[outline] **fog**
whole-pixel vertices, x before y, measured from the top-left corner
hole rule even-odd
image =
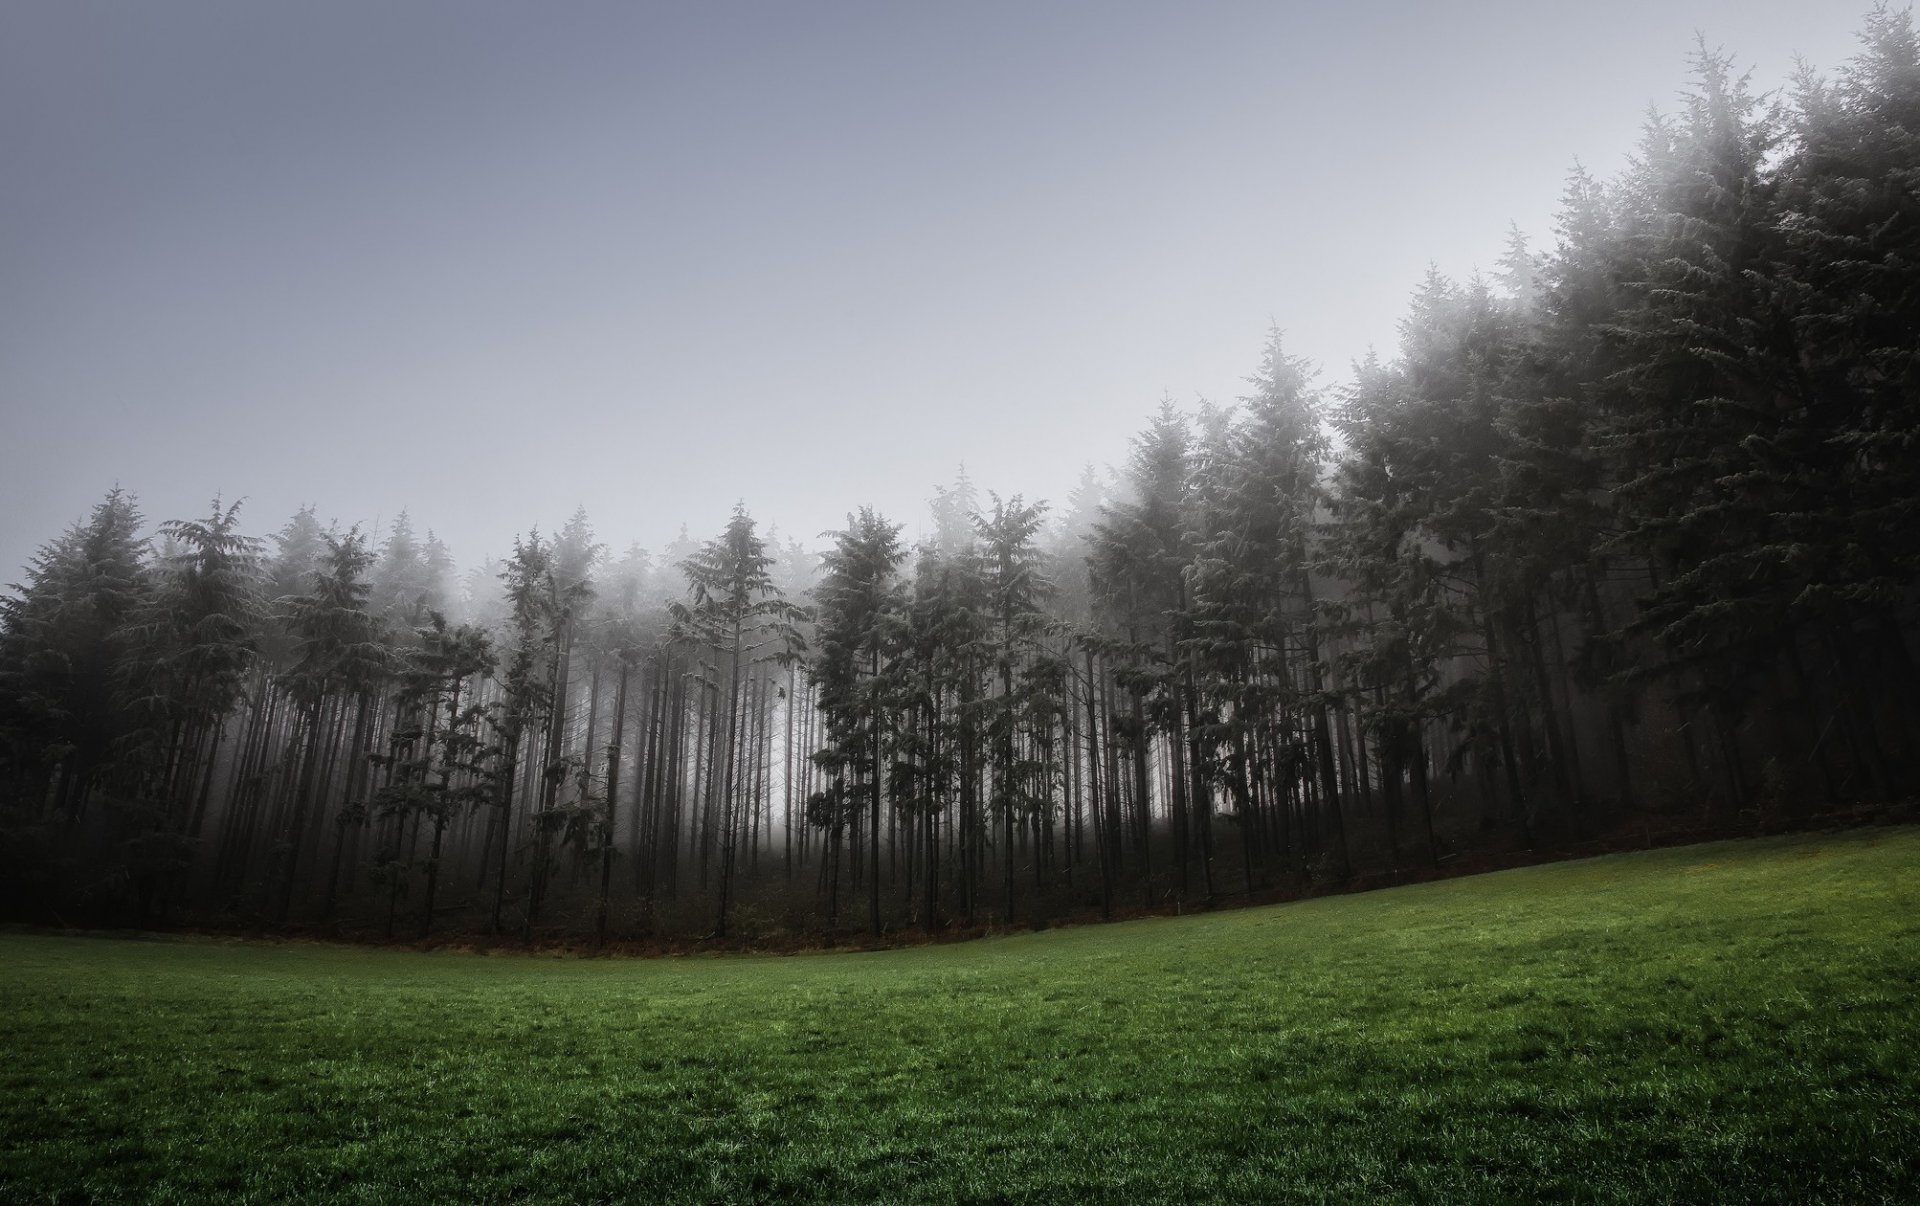
[[[1062,502],[1086,464],[1115,465],[1157,399],[1232,401],[1256,366],[1270,323],[1338,383],[1371,345],[1391,351],[1407,298],[1431,263],[1458,279],[1494,264],[1511,222],[1544,246],[1568,167],[1618,170],[1646,105],[1672,106],[1696,29],[1754,66],[1760,87],[1783,81],[1797,52],[1826,67],[1851,54],[1856,13],[1795,2],[1586,6],[1147,4],[544,6],[453,4],[54,3],[13,5],[0,18],[0,275],[0,581],[119,482],[157,519],[202,513],[210,494],[245,499],[246,527],[272,531],[299,507],[383,530],[404,507],[469,566],[585,506],[607,538],[661,549],[685,525],[697,538],[719,529],[733,503],[808,541],[866,502],[919,531],[932,489],[964,465],[982,487]]]

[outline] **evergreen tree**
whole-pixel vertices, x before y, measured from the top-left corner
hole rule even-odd
[[[0,698],[4,698],[8,770],[21,800],[51,787],[37,802],[68,818],[80,814],[96,781],[111,767],[116,743],[129,726],[127,697],[121,687],[127,663],[137,650],[126,622],[142,608],[150,592],[146,542],[138,535],[142,520],[133,496],[115,487],[88,517],[36,553],[25,584],[14,584],[16,595],[0,600]]]
[[[381,616],[405,639],[411,639],[417,629],[426,622],[426,614],[433,602],[431,578],[426,549],[415,535],[410,514],[403,509],[393,523],[371,573],[371,606],[375,614]]]
[[[1780,273],[1774,282],[1789,312],[1804,381],[1788,419],[1804,432],[1794,445],[1806,508],[1789,517],[1806,580],[1792,603],[1795,619],[1821,633],[1859,735],[1871,734],[1881,717],[1905,719],[1897,743],[1907,746],[1920,713],[1911,702],[1914,667],[1904,632],[1913,628],[1913,583],[1920,578],[1920,478],[1913,451],[1920,443],[1920,257],[1920,46],[1909,13],[1881,6],[1868,13],[1858,55],[1829,84],[1802,72],[1791,122],[1793,142],[1780,167]]]
[[[1048,618],[1043,610],[1054,589],[1042,572],[1042,556],[1036,541],[1045,513],[1045,503],[1025,503],[1019,494],[1005,500],[990,493],[991,509],[974,520],[983,566],[993,666],[999,689],[987,706],[987,736],[993,752],[989,806],[1001,823],[1004,918],[1010,922],[1014,914],[1015,826],[1050,825],[1053,799],[1052,767],[1033,748],[1043,742],[1059,709],[1059,681],[1040,639]]]
[[[713,779],[719,791],[720,883],[715,934],[725,936],[732,895],[740,817],[737,798],[741,687],[752,660],[784,661],[804,651],[804,641],[796,625],[804,614],[783,596],[768,570],[773,562],[743,506],[737,503],[725,532],[680,564],[690,583],[690,599],[674,604],[671,612],[678,633],[724,663],[725,669],[711,661],[706,668],[710,682],[726,684],[725,736],[718,753],[721,774]]]
[[[386,771],[385,782],[371,801],[375,815],[383,824],[386,840],[373,869],[375,880],[387,886],[386,935],[392,936],[396,907],[416,872],[424,877],[418,932],[424,937],[431,927],[447,827],[454,818],[490,805],[499,793],[500,750],[487,740],[496,709],[474,698],[479,680],[493,671],[495,660],[488,635],[470,626],[451,627],[439,612],[430,612],[417,646],[406,652],[397,701],[402,720],[389,737],[389,753],[375,759]],[[421,826],[431,826],[425,856],[419,853]]]
[[[348,708],[356,713],[356,728],[364,738],[367,712],[394,666],[388,627],[370,608],[371,585],[367,576],[374,559],[357,527],[341,535],[326,535],[327,551],[307,593],[284,601],[287,628],[296,642],[297,659],[285,678],[288,691],[305,722],[292,809],[286,813],[274,846],[270,902],[277,918],[284,922],[292,907],[301,856],[320,820],[320,779],[328,728],[343,721]],[[343,827],[337,842],[344,842],[344,826],[363,819],[364,811],[350,808],[336,823]]]
[[[500,570],[508,611],[501,705],[498,716],[501,763],[494,821],[489,827],[486,849],[492,852],[494,888],[491,929],[496,934],[502,929],[509,857],[513,848],[515,797],[524,764],[537,765],[537,738],[552,710],[553,686],[550,671],[557,646],[550,547],[535,531],[515,540],[513,554]],[[525,923],[530,927],[533,907],[530,898]],[[543,841],[535,843],[544,862],[545,848]],[[543,823],[536,814],[531,819],[536,829]]]
[[[159,529],[171,552],[151,572],[152,589],[127,619],[123,632],[132,654],[122,666],[121,687],[128,697],[131,726],[122,739],[121,757],[138,775],[135,833],[127,847],[142,917],[156,891],[163,917],[189,866],[208,804],[227,721],[243,695],[265,613],[261,592],[261,542],[236,531],[239,502],[223,507],[217,498],[207,520],[167,522]]]
[[[887,522],[871,508],[849,515],[846,528],[830,534],[834,542],[823,557],[821,581],[814,594],[816,601],[815,654],[809,671],[820,689],[819,707],[827,722],[827,739],[835,765],[852,777],[844,801],[863,810],[868,848],[869,925],[874,934],[880,933],[880,839],[890,740],[896,737],[891,717],[896,705],[891,678],[903,597],[896,573],[905,553],[899,541],[900,525]]]

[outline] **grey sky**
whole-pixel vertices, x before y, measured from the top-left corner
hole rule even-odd
[[[980,487],[1061,500],[1085,461],[1115,462],[1160,395],[1230,401],[1255,365],[1269,320],[1334,380],[1371,342],[1389,349],[1406,297],[1430,261],[1455,276],[1493,265],[1510,220],[1544,240],[1569,165],[1616,170],[1649,102],[1672,108],[1697,28],[1778,85],[1797,51],[1825,70],[1851,54],[1862,4],[1624,0],[1601,4],[964,3],[562,4],[10,0],[0,23],[0,582],[117,481],[139,493],[150,520],[201,513],[213,492],[246,497],[249,530],[274,530],[303,501],[346,523],[410,511],[469,564],[585,504],[604,540],[660,546],[685,522],[697,538],[717,532],[734,500],[806,539],[865,502],[918,527],[928,495],[963,459]]]

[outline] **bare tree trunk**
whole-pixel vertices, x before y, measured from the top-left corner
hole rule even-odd
[[[616,825],[616,806],[624,728],[628,683],[631,666],[629,656],[623,651],[620,656],[620,672],[617,689],[612,730],[609,736],[605,793],[605,812],[601,844],[601,875],[596,922],[596,946],[604,948],[607,936],[610,893]]]
[[[323,682],[312,706],[302,769],[292,816],[283,836],[284,854],[280,861],[281,877],[276,887],[275,922],[284,925],[290,911],[301,837],[305,827],[306,813],[311,806],[314,782],[318,768],[327,701]]]
[[[740,675],[742,648],[742,626],[737,618],[734,626],[720,808],[723,830],[721,838],[721,873],[718,912],[715,934],[722,937],[726,936],[735,851],[736,811],[734,799],[736,783],[735,760],[741,690]]]

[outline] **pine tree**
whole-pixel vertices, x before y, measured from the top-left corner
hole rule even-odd
[[[502,929],[509,857],[513,849],[515,797],[524,765],[537,757],[538,736],[552,710],[553,694],[551,668],[557,646],[550,548],[535,531],[515,540],[513,554],[499,570],[509,611],[505,637],[507,646],[502,676],[503,696],[498,718],[501,762],[493,823],[489,827],[486,848],[492,853],[494,889],[490,928],[496,935]],[[525,924],[530,927],[533,911],[530,891]],[[530,809],[530,822],[537,829],[543,822]],[[538,841],[539,859],[545,860],[545,841]]]
[[[116,746],[132,722],[120,681],[133,654],[124,621],[141,608],[149,590],[145,541],[138,536],[142,520],[132,496],[116,487],[80,522],[37,551],[24,582],[0,600],[0,901],[16,915],[35,915],[52,905],[108,895],[119,880],[119,858],[104,856],[93,833],[89,805],[101,788],[113,788]]]
[[[1188,423],[1165,399],[1143,433],[1135,439],[1125,479],[1131,498],[1104,508],[1102,522],[1096,526],[1090,562],[1096,596],[1115,642],[1111,650],[1125,660],[1118,680],[1129,692],[1131,709],[1121,728],[1132,756],[1136,846],[1151,901],[1150,849],[1153,798],[1149,773],[1154,733],[1163,735],[1173,769],[1168,810],[1179,899],[1187,899],[1190,855],[1182,661],[1178,646],[1190,633],[1187,569],[1193,554],[1193,529],[1188,512],[1192,482],[1193,437]]]
[[[165,522],[159,531],[170,552],[153,568],[151,591],[127,618],[123,631],[131,655],[122,667],[120,689],[126,694],[132,726],[122,738],[120,756],[138,775],[137,833],[127,846],[142,917],[155,891],[163,914],[189,867],[206,810],[228,718],[243,695],[265,613],[261,589],[261,542],[236,531],[239,502],[223,507],[216,498],[207,520]]]
[[[297,643],[297,660],[285,677],[288,691],[305,722],[292,808],[286,814],[274,845],[270,900],[276,918],[284,922],[291,911],[301,857],[320,810],[319,779],[329,721],[352,707],[361,721],[355,726],[363,730],[366,711],[392,671],[394,662],[387,625],[369,609],[371,589],[367,576],[374,559],[357,527],[341,535],[326,535],[327,551],[307,593],[284,601],[287,628]],[[344,826],[337,841],[344,841],[344,827],[360,820],[364,813],[351,807],[336,823]]]
[[[125,622],[143,606],[150,591],[146,542],[138,535],[142,520],[133,495],[115,487],[88,517],[37,552],[25,583],[12,585],[14,595],[0,600],[0,731],[4,733],[5,769],[13,800],[29,801],[69,820],[79,817],[100,777],[110,769],[115,745],[130,724],[125,693],[119,689],[128,659],[135,653]]]
[[[680,563],[690,582],[690,599],[673,605],[672,613],[677,633],[725,664],[724,671],[712,661],[705,667],[709,683],[726,682],[724,737],[716,749],[720,773],[711,780],[718,788],[720,836],[720,880],[715,935],[725,936],[734,880],[740,822],[737,793],[741,780],[738,766],[741,690],[746,671],[754,660],[784,661],[805,649],[796,623],[804,613],[784,598],[768,571],[773,562],[743,506],[737,503],[725,532]]]
[[[1728,58],[1702,45],[1695,57],[1697,78],[1660,158],[1649,155],[1642,185],[1641,279],[1628,283],[1630,303],[1618,323],[1625,337],[1627,404],[1610,434],[1610,451],[1618,467],[1622,546],[1649,554],[1658,572],[1627,631],[1652,638],[1665,656],[1636,670],[1637,679],[1656,674],[1680,687],[1688,704],[1709,720],[1731,799],[1747,795],[1738,728],[1755,706],[1775,697],[1782,653],[1798,643],[1793,601],[1807,585],[1817,553],[1801,518],[1820,507],[1825,492],[1817,432],[1801,419],[1810,403],[1795,326],[1779,287],[1782,217],[1771,162],[1783,133],[1777,112],[1751,92]]]
[[[985,579],[993,668],[999,688],[987,706],[987,734],[993,752],[989,807],[1001,822],[1004,921],[1012,921],[1015,908],[1015,826],[1048,824],[1052,799],[1051,769],[1031,751],[1034,741],[1047,728],[1050,715],[1058,709],[1058,689],[1039,639],[1048,618],[1043,609],[1054,588],[1042,573],[1042,557],[1036,541],[1045,513],[1045,503],[1026,503],[1018,494],[1007,500],[990,493],[991,510],[975,519]]]
[[[1254,391],[1241,399],[1242,413],[1213,456],[1212,516],[1196,528],[1191,583],[1192,629],[1187,643],[1210,708],[1203,731],[1212,771],[1235,799],[1247,878],[1255,848],[1287,847],[1293,840],[1281,781],[1263,781],[1263,751],[1287,748],[1297,727],[1307,730],[1324,809],[1336,830],[1340,859],[1347,859],[1320,654],[1313,624],[1314,592],[1309,571],[1310,547],[1322,492],[1320,477],[1328,449],[1310,365],[1286,353],[1278,330],[1271,332],[1259,372],[1248,380]],[[1281,805],[1263,816],[1261,796]]]
[[[899,540],[901,526],[887,521],[870,508],[862,508],[842,530],[830,534],[834,542],[824,555],[822,578],[814,593],[816,601],[815,653],[809,670],[820,689],[819,706],[828,723],[827,738],[837,765],[853,777],[846,803],[864,812],[868,850],[868,910],[871,933],[880,934],[880,836],[890,743],[897,737],[892,723],[896,636],[903,600],[896,572],[905,555]]]
[[[426,614],[433,603],[430,570],[425,549],[415,534],[409,512],[403,509],[393,523],[371,572],[371,607],[375,614],[385,619],[404,640],[410,640],[417,629],[426,623]]]
[[[1805,384],[1789,420],[1803,433],[1792,449],[1815,488],[1801,494],[1808,506],[1791,516],[1806,582],[1791,604],[1796,620],[1821,632],[1852,721],[1847,732],[1872,762],[1880,724],[1903,719],[1895,744],[1908,747],[1920,713],[1911,700],[1915,669],[1905,636],[1913,621],[1911,584],[1920,577],[1920,478],[1914,453],[1920,443],[1920,316],[1912,302],[1920,287],[1920,46],[1909,13],[1881,6],[1866,17],[1861,50],[1830,85],[1805,72],[1799,77],[1792,121],[1793,145],[1780,166],[1780,272],[1772,283],[1785,296]]]
[[[456,817],[489,805],[499,792],[500,750],[487,739],[495,709],[473,698],[479,680],[493,671],[495,660],[488,635],[470,626],[451,627],[439,612],[430,612],[417,647],[407,650],[397,701],[402,721],[389,737],[389,752],[375,760],[386,772],[385,782],[372,800],[373,813],[382,823],[387,838],[374,869],[375,880],[387,886],[386,933],[391,938],[397,905],[416,873],[424,876],[418,931],[423,938],[431,929],[447,826]],[[429,847],[422,858],[418,851],[421,826],[430,825]]]

